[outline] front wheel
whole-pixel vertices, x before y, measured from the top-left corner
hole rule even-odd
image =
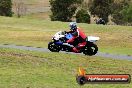
[[[92,44],[88,44],[84,49],[83,53],[86,55],[87,55],[91,56],[96,54],[98,50],[98,48],[96,44],[90,43]]]
[[[62,49],[61,48],[59,45],[55,45],[54,42],[49,42],[48,47],[48,49],[52,52],[58,52]]]

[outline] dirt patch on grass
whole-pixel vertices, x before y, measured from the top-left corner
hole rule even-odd
[[[7,52],[9,53],[5,52],[0,52],[0,56],[9,56],[22,57],[30,57],[37,58],[41,58],[39,56],[35,56],[28,54],[17,53]]]
[[[50,62],[48,61],[49,60],[43,57],[33,55],[29,54],[18,53],[10,52],[0,52],[0,62],[6,63],[6,66],[8,64],[10,66],[29,66],[27,67],[32,66],[36,67],[40,66],[45,63],[45,64]]]

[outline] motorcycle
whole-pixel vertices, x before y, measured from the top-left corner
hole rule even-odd
[[[72,48],[77,45],[79,44],[79,40],[77,39],[74,40],[74,43],[70,44],[69,44],[65,42],[73,37],[71,33],[68,33],[64,31],[60,31],[58,32],[52,37],[52,41],[50,43],[49,41],[48,48],[51,52],[57,52],[61,51],[72,52]],[[83,54],[91,56],[96,54],[98,50],[98,48],[96,44],[94,43],[100,39],[99,37],[90,36],[89,35],[86,39],[87,44],[81,49],[80,48],[80,52],[78,53],[83,53]]]

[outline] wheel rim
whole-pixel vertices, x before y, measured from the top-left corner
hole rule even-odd
[[[56,45],[53,43],[51,43],[48,48],[49,48],[49,50],[56,52],[58,52],[60,50],[60,46]]]
[[[84,54],[89,55],[95,55],[97,53],[98,49],[97,47],[92,46],[90,47],[85,47],[84,52]]]
[[[97,51],[95,47],[91,47],[91,51],[94,53],[98,52]]]

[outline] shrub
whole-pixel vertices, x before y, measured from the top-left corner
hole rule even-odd
[[[11,17],[13,13],[12,12],[12,4],[11,0],[0,0],[0,15],[3,16],[7,16]]]
[[[52,13],[50,17],[52,21],[57,21],[55,20],[62,21],[71,21],[71,19],[77,8],[77,4],[81,3],[81,0],[50,0],[51,9]]]
[[[76,15],[76,21],[79,23],[90,23],[90,16],[86,10],[82,9],[78,11]]]

